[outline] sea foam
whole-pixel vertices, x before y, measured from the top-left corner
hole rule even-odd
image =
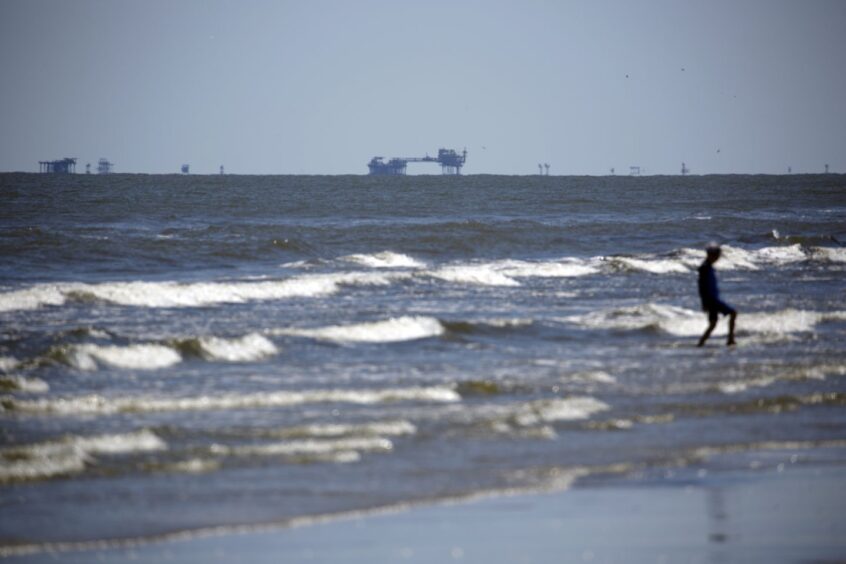
[[[500,261],[491,265],[495,270],[509,277],[524,278],[538,277],[557,278],[579,277],[598,273],[599,269],[596,265],[583,260],[572,258],[567,258],[555,261],[542,261],[534,262],[515,260]]]
[[[0,397],[0,411],[11,411],[25,413],[43,413],[63,416],[86,415],[106,415],[124,412],[199,411],[279,407],[325,403],[373,404],[399,402],[423,402],[444,403],[459,402],[462,397],[451,387],[443,386],[353,390],[349,389],[338,389],[299,391],[281,391],[246,394],[226,394],[214,396],[169,397],[153,396],[124,396],[110,397],[94,394],[44,399],[20,399],[7,396]]]
[[[384,250],[383,252],[372,254],[355,254],[342,257],[342,260],[373,268],[424,268],[426,264],[407,255]]]
[[[16,369],[19,365],[20,361],[14,357],[0,356],[0,372],[9,373]]]
[[[151,431],[144,429],[130,433],[89,436],[71,436],[52,441],[4,448],[0,452],[0,481],[41,479],[53,476],[80,472],[90,463],[94,461],[94,455],[114,455],[167,450],[167,444]]]
[[[405,316],[381,321],[356,324],[331,326],[313,329],[281,329],[273,330],[272,334],[298,336],[337,342],[362,343],[388,343],[424,339],[442,335],[445,331],[443,325],[436,318],[420,316]]]
[[[216,444],[211,447],[213,453],[218,454],[244,456],[271,456],[328,455],[340,452],[390,452],[393,448],[393,444],[389,439],[382,437],[365,437],[361,438],[321,439],[311,439],[270,443],[229,446]]]
[[[520,286],[519,282],[498,271],[495,265],[483,264],[481,265],[460,265],[446,266],[439,269],[427,272],[428,275],[448,282],[464,284],[488,286]]]
[[[182,358],[178,352],[167,346],[155,344],[139,344],[126,346],[108,345],[83,344],[72,346],[65,355],[70,364],[78,369],[88,371],[97,369],[100,363],[119,368],[143,370],[154,370],[168,367],[181,362]]]
[[[8,376],[0,376],[0,390],[13,391],[18,391],[26,393],[44,393],[49,391],[49,385],[44,381],[38,378],[25,377],[16,375],[10,375]]]
[[[257,333],[251,333],[240,338],[232,339],[226,339],[212,336],[199,338],[197,341],[203,356],[211,360],[231,362],[246,362],[258,360],[275,355],[279,352],[277,347],[265,337]]]
[[[35,309],[44,306],[60,306],[71,300],[98,300],[124,306],[158,308],[200,307],[221,304],[325,296],[337,292],[342,285],[387,285],[403,274],[362,273],[323,274],[305,275],[274,281],[227,281],[194,283],[129,281],[94,284],[71,283],[43,284],[0,294],[0,312]]]
[[[570,322],[589,328],[627,330],[638,330],[653,327],[670,334],[678,336],[697,336],[702,334],[707,323],[703,312],[662,304],[651,303],[630,307],[616,308],[568,318]],[[783,335],[813,331],[818,324],[827,321],[840,320],[846,317],[846,312],[837,311],[829,312],[821,312],[788,309],[772,312],[739,313],[736,330],[740,332],[777,335]],[[718,337],[727,333],[727,323],[719,323],[713,334]]]

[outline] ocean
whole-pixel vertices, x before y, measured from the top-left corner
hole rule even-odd
[[[0,554],[36,552],[57,543],[135,542],[306,521],[351,512],[510,492],[560,489],[591,476],[696,467],[716,455],[736,452],[801,450],[824,453],[833,464],[846,461],[846,175],[574,177],[488,176],[209,176],[0,174]],[[710,240],[724,245],[716,267],[723,298],[738,310],[737,347],[727,347],[724,318],[704,348],[694,346],[708,323],[697,296],[696,270]]]

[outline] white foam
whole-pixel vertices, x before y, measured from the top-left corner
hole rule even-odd
[[[7,460],[7,452],[0,453],[0,483],[15,480],[33,480],[80,472],[84,470],[87,459],[83,452],[70,448],[65,450],[48,454],[31,454],[27,459],[9,455]]]
[[[153,344],[139,344],[126,346],[84,344],[71,347],[66,355],[71,365],[79,369],[88,371],[97,369],[98,363],[102,363],[119,368],[145,370],[154,370],[168,367],[181,362],[182,358],[178,352],[168,346]]]
[[[566,379],[571,381],[589,383],[613,384],[617,382],[615,377],[602,370],[588,370],[567,375]]]
[[[163,465],[162,469],[166,471],[193,474],[199,474],[214,471],[220,468],[220,463],[216,460],[197,458],[191,458],[191,459]]]
[[[5,357],[0,357],[0,372],[8,373],[14,370],[19,366],[20,362],[16,358],[12,357],[7,357],[3,356]]]
[[[612,261],[621,264],[631,269],[657,274],[680,273],[686,273],[690,271],[683,263],[678,260],[670,259],[641,259],[629,257],[614,257]]]
[[[375,436],[391,436],[412,435],[417,432],[417,428],[410,422],[406,420],[398,420],[353,424],[317,424],[271,430],[270,435],[282,438],[317,438]]]
[[[341,259],[372,268],[424,268],[426,264],[407,255],[384,250],[383,252],[372,254],[355,254],[343,257]]]
[[[610,405],[591,397],[571,397],[567,398],[546,399],[534,401],[520,407],[514,417],[516,422],[522,426],[530,426],[558,421],[580,420],[588,418],[595,413],[610,409]]]
[[[45,305],[61,305],[65,303],[65,294],[59,285],[51,284],[43,284],[20,290],[0,293],[0,312],[36,309]]]
[[[585,276],[600,272],[598,267],[585,261],[571,258],[567,258],[556,261],[532,262],[513,260],[501,261],[490,265],[496,270],[507,276],[521,278],[537,277],[560,278]]]
[[[332,326],[313,329],[277,329],[272,331],[273,334],[299,336],[337,342],[380,343],[387,343],[414,340],[435,337],[443,334],[445,330],[442,324],[436,318],[420,316],[403,316],[382,321],[370,322],[357,324]]]
[[[456,283],[489,286],[520,286],[519,282],[497,271],[496,266],[489,264],[484,264],[480,265],[466,265],[446,266],[436,270],[426,273],[433,277],[450,282]]]
[[[790,246],[780,246],[763,248],[753,252],[753,256],[757,260],[779,265],[803,261],[808,259],[800,244],[795,244]]]
[[[722,393],[729,395],[744,392],[750,388],[761,387],[766,387],[774,383],[777,379],[773,378],[768,378],[759,378],[742,381],[731,381],[718,383],[716,387]]]
[[[816,258],[818,257],[829,262],[846,262],[846,248],[842,247],[813,247],[811,250],[812,256]]]
[[[88,437],[77,437],[71,440],[72,444],[90,454],[120,454],[166,450],[168,445],[150,430],[144,429],[133,433],[103,435]]]
[[[721,246],[721,258],[715,263],[714,267],[719,270],[732,270],[737,269],[756,270],[760,269],[757,264],[758,259],[754,251],[748,251],[744,249],[727,245]],[[704,252],[698,251],[701,256],[704,261]]]
[[[654,327],[676,336],[697,336],[703,333],[707,323],[704,312],[691,310],[674,306],[650,303],[642,305],[601,311],[585,315],[567,318],[568,321],[590,328],[632,330]],[[746,313],[740,312],[737,319],[736,332],[740,332],[768,335],[787,335],[793,333],[811,332],[821,322],[846,318],[846,312],[819,312],[789,309],[773,312]],[[727,335],[727,322],[720,322],[712,335],[718,336]]]
[[[0,377],[0,389],[4,388],[29,393],[44,393],[49,391],[49,384],[38,378],[28,378],[21,376],[11,375],[9,376]]]
[[[757,262],[761,259],[755,255],[755,251],[748,251],[741,248],[724,245],[721,248],[722,252],[721,257],[714,265],[715,270],[735,270],[739,269],[752,270],[759,270]],[[685,248],[677,252],[679,262],[689,268],[693,269],[697,268],[706,259],[706,254],[703,249]]]
[[[495,328],[527,327],[534,324],[534,320],[530,318],[493,318],[489,319],[484,319],[472,322],[475,324],[484,325]]]
[[[184,284],[173,282],[134,282],[112,283],[90,286],[86,291],[100,299],[127,306],[159,308],[170,307],[196,307],[226,303],[241,303],[252,301],[273,300],[300,297],[313,297],[331,294],[337,291],[337,281],[325,276],[303,276],[279,281],[243,282],[211,282]]]
[[[650,303],[641,305],[604,310],[583,315],[569,317],[565,320],[590,328],[636,330],[666,322],[684,322],[695,319],[701,323],[702,316],[691,310],[667,305]],[[700,334],[702,330],[700,326]]]
[[[279,352],[276,346],[265,337],[256,333],[251,333],[240,338],[234,339],[226,339],[212,336],[199,338],[199,343],[204,356],[210,359],[229,362],[246,362],[258,360],[275,355]]]
[[[220,282],[181,283],[171,281],[159,282],[147,282],[137,281],[94,284],[68,283],[35,285],[29,288],[0,294],[0,311],[28,310],[47,305],[64,305],[69,297],[87,297],[125,306],[159,308],[198,307],[220,304],[307,297],[319,297],[337,292],[340,285],[388,285],[402,273],[392,275],[373,273],[342,273],[306,275],[275,281],[242,281]]]
[[[157,451],[167,449],[167,444],[149,430],[145,429],[139,431],[121,434],[111,434],[85,437],[79,436],[72,436],[53,441],[5,448],[0,451],[0,481],[36,479],[83,471],[86,464],[93,461],[93,455],[110,455]]]
[[[216,396],[168,397],[120,396],[111,398],[94,394],[57,398],[24,400],[5,396],[0,399],[0,411],[14,411],[28,413],[47,413],[66,416],[94,414],[105,415],[123,412],[198,411],[294,406],[304,404],[331,403],[372,404],[410,401],[443,403],[460,402],[460,395],[451,387],[443,386],[360,390],[337,389],[294,392],[282,391],[247,394],[228,394]]]
[[[340,452],[389,452],[393,450],[393,444],[389,439],[382,437],[370,437],[368,438],[348,438],[329,440],[314,439],[258,444],[231,446],[215,444],[211,448],[213,453],[225,455],[248,456],[268,456],[329,455]]]

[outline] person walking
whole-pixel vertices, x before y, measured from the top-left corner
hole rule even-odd
[[[703,347],[717,323],[719,314],[729,315],[729,329],[727,345],[731,346],[736,344],[734,335],[737,313],[735,309],[720,299],[720,295],[715,272],[713,266],[719,259],[721,255],[721,247],[715,243],[710,243],[706,249],[706,258],[698,269],[698,287],[703,309],[708,315],[708,327],[696,346]]]

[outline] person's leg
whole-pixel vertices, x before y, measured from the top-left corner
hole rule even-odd
[[[700,339],[697,346],[702,347],[705,343],[714,329],[717,323],[718,315],[716,311],[709,311],[709,324],[705,332]]]
[[[736,344],[734,336],[735,328],[735,323],[737,315],[736,311],[732,310],[729,315],[730,315],[729,320],[729,332],[727,342],[727,346],[735,345]]]

